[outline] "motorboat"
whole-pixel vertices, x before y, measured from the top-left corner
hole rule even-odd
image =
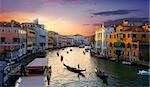
[[[63,64],[68,70],[76,73],[80,73],[84,71],[86,71],[86,69],[83,69],[83,70],[72,67],[69,66],[65,64]]]
[[[146,70],[139,70],[138,74],[141,75],[146,76],[150,76],[150,69]]]
[[[126,61],[122,61],[122,64],[129,65],[131,65],[131,62]]]
[[[104,79],[108,78],[108,75],[105,74],[105,72],[99,69],[95,69],[95,71],[96,75],[102,79]]]

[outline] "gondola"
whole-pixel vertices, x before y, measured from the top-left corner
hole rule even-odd
[[[97,69],[96,69],[95,70],[96,75],[102,79],[105,79],[109,77],[102,71]]]
[[[84,56],[85,54],[85,52],[83,51]]]
[[[72,49],[69,50],[72,51]]]
[[[69,53],[67,50],[67,55]]]
[[[57,56],[59,56],[59,53],[57,51]]]
[[[78,70],[77,68],[71,67],[65,64],[63,64],[68,70],[76,73],[81,73],[82,71],[86,71],[86,69],[82,70]]]

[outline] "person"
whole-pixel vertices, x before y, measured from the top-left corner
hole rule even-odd
[[[21,72],[21,76],[24,75],[25,77],[26,74],[24,65],[21,65],[20,72]]]
[[[78,71],[80,67],[78,63]]]
[[[63,56],[61,56],[61,63],[63,60]]]
[[[57,56],[59,56],[59,53],[57,51]]]
[[[50,85],[50,79],[52,70],[51,69],[51,65],[48,70],[47,81],[48,81],[48,85]]]

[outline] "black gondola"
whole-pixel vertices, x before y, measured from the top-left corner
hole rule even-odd
[[[59,53],[57,51],[57,56],[59,56]]]
[[[67,55],[69,53],[67,50]]]
[[[96,69],[95,71],[96,75],[102,79],[105,79],[109,77],[103,72],[103,71]]]
[[[85,50],[85,52],[88,52],[88,50]]]
[[[83,51],[84,56],[85,54],[85,52]]]
[[[86,69],[82,70],[78,70],[77,68],[71,67],[65,64],[63,64],[68,70],[76,73],[81,73],[82,71],[86,71]]]
[[[61,63],[63,60],[63,56],[61,56]]]
[[[69,50],[72,51],[72,49]]]

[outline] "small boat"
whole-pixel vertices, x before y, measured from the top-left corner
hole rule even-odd
[[[91,50],[88,48],[84,49],[87,50]]]
[[[88,52],[88,50],[85,50],[85,52]]]
[[[105,72],[98,69],[95,69],[95,71],[96,75],[102,79],[105,79],[109,77],[104,73]]]
[[[147,70],[149,71],[143,70],[139,70],[138,74],[141,75],[146,76],[150,76],[150,69]]]
[[[61,63],[63,60],[63,56],[61,56]]]
[[[71,67],[65,64],[63,64],[68,70],[76,73],[80,73],[84,71],[86,71],[86,69],[82,70],[76,69],[78,68]]]
[[[72,51],[72,49],[69,50]]]
[[[65,48],[61,49],[64,50],[64,49]]]
[[[59,56],[59,53],[57,51],[57,56]]]
[[[131,62],[126,61],[122,61],[122,64],[129,65],[131,65]]]
[[[84,56],[85,54],[85,52],[83,51]]]
[[[67,50],[67,55],[69,53]]]
[[[84,48],[84,45],[80,45],[79,48]]]

